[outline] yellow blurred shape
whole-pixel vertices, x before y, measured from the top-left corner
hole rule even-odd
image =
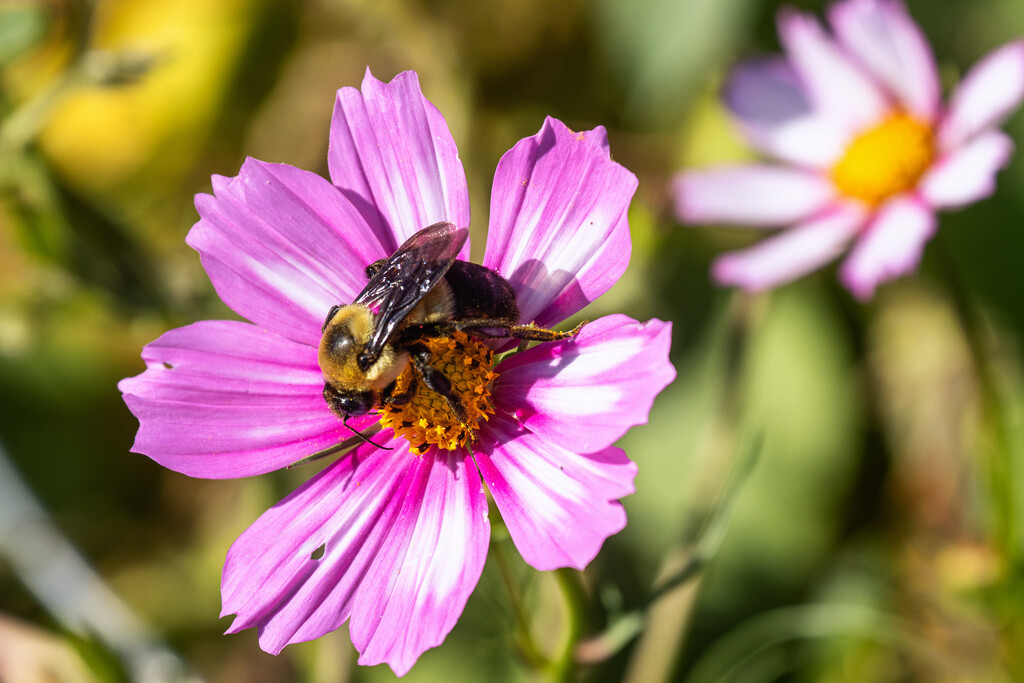
[[[171,178],[188,166],[215,120],[217,109],[222,103],[252,20],[255,0],[124,0],[99,2],[92,49],[112,51],[127,50],[153,56],[156,60],[149,72],[136,83],[115,87],[88,86],[76,90],[57,106],[41,135],[41,145],[54,165],[72,184],[87,190],[103,190],[123,182],[153,159],[162,177]]]

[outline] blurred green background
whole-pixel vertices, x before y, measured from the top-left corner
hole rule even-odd
[[[141,372],[140,348],[170,327],[234,315],[219,302],[184,236],[196,218],[192,196],[210,188],[210,174],[235,175],[245,155],[326,173],[328,130],[336,88],[359,85],[367,65],[381,79],[415,68],[426,95],[445,114],[466,168],[473,208],[474,257],[482,255],[492,173],[502,153],[554,115],[575,129],[607,126],[613,156],[641,178],[631,212],[634,254],[625,278],[587,314],[613,312],[672,320],[678,380],[659,397],[648,425],[633,430],[620,444],[640,466],[627,529],[610,540],[577,587],[585,604],[583,624],[568,623],[563,577],[529,571],[499,530],[480,584],[446,644],[423,655],[405,681],[544,680],[518,653],[522,639],[494,556],[505,554],[535,641],[559,649],[577,628],[580,655],[567,676],[590,681],[1024,681],[1021,459],[1024,454],[1024,270],[1024,163],[1019,154],[1001,175],[996,197],[942,219],[919,274],[883,286],[872,303],[861,306],[836,284],[834,266],[767,295],[743,298],[708,283],[711,257],[761,237],[749,230],[679,227],[668,212],[667,179],[679,168],[750,157],[715,99],[726,68],[739,57],[778,50],[773,18],[781,3],[758,0],[311,0],[296,3],[266,0],[4,1],[0,16],[0,439],[14,464],[63,532],[142,621],[199,676],[208,681],[376,681],[394,678],[387,667],[358,668],[345,630],[272,656],[259,651],[254,630],[222,637],[230,619],[218,620],[220,570],[229,544],[258,515],[313,472],[307,468],[241,481],[198,481],[163,469],[130,449],[137,424],[115,390],[118,379]],[[126,664],[89,633],[70,633],[17,577],[11,557],[0,556],[0,681],[119,681]],[[947,90],[986,51],[1024,34],[1021,0],[907,0],[935,49]],[[645,612],[653,586],[704,549],[713,556]],[[647,618],[642,636],[615,638],[637,614]],[[726,532],[719,545],[700,531],[711,517]],[[1006,124],[1018,146],[1024,141],[1024,114]],[[758,434],[764,442],[754,465],[741,454]],[[817,13],[821,2],[795,2]]]

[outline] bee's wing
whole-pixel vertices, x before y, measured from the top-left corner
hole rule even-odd
[[[366,357],[375,359],[403,320],[438,282],[451,266],[468,237],[468,228],[459,228],[449,222],[439,222],[421,230],[409,238],[381,267],[355,299],[354,303],[377,306],[375,330],[363,352]]]

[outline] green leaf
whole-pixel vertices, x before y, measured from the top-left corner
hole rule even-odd
[[[0,67],[5,66],[27,52],[39,43],[46,34],[50,24],[50,13],[42,3],[13,3],[0,9]]]

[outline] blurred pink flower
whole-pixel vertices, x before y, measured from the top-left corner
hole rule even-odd
[[[523,559],[537,569],[583,568],[627,521],[618,499],[632,493],[636,466],[613,443],[633,425],[645,423],[654,398],[676,375],[668,360],[671,324],[655,320],[641,324],[621,314],[594,320],[572,339],[535,346],[501,360],[490,388],[493,412],[480,426],[472,457],[465,447],[410,452],[410,442],[385,427],[375,438],[391,451],[364,444],[333,463],[260,517],[229,549],[222,582],[223,614],[237,614],[229,633],[258,626],[260,647],[271,653],[339,628],[346,620],[361,664],[388,663],[399,676],[408,671],[422,652],[441,643],[452,629],[481,574],[489,542],[487,487]],[[316,358],[322,323],[331,305],[350,302],[365,285],[364,266],[391,253],[418,229],[445,219],[463,227],[470,224],[468,189],[454,141],[441,114],[422,95],[416,74],[409,71],[384,84],[368,72],[360,90],[342,87],[336,98],[328,158],[331,181],[290,166],[247,159],[236,178],[213,177],[213,195],[197,195],[199,221],[188,235],[221,299],[250,322],[205,321],[167,332],[142,351],[148,369],[118,385],[140,425],[133,450],[186,475],[210,478],[242,477],[276,470],[350,437],[321,395],[324,383]],[[605,292],[625,270],[632,249],[626,213],[638,180],[611,159],[604,128],[578,133],[549,117],[537,135],[524,139],[502,157],[494,176],[485,264],[505,276],[516,290],[523,320],[556,325]],[[373,414],[352,421],[362,429],[381,418]]]
[[[970,70],[945,107],[940,100],[940,86],[930,46],[900,0],[846,0],[831,7],[828,16],[833,34],[829,36],[814,17],[786,8],[778,15],[778,30],[786,55],[747,62],[736,67],[724,89],[725,104],[752,146],[786,165],[749,164],[680,173],[673,181],[676,214],[682,222],[750,225],[757,227],[788,227],[783,233],[749,249],[722,255],[712,266],[713,278],[721,283],[758,291],[793,279],[826,264],[854,243],[840,270],[840,279],[858,299],[870,299],[879,283],[916,269],[924,246],[936,230],[935,210],[963,207],[993,193],[996,173],[1007,163],[1014,147],[1010,139],[995,127],[1024,99],[1024,39],[992,51]]]

